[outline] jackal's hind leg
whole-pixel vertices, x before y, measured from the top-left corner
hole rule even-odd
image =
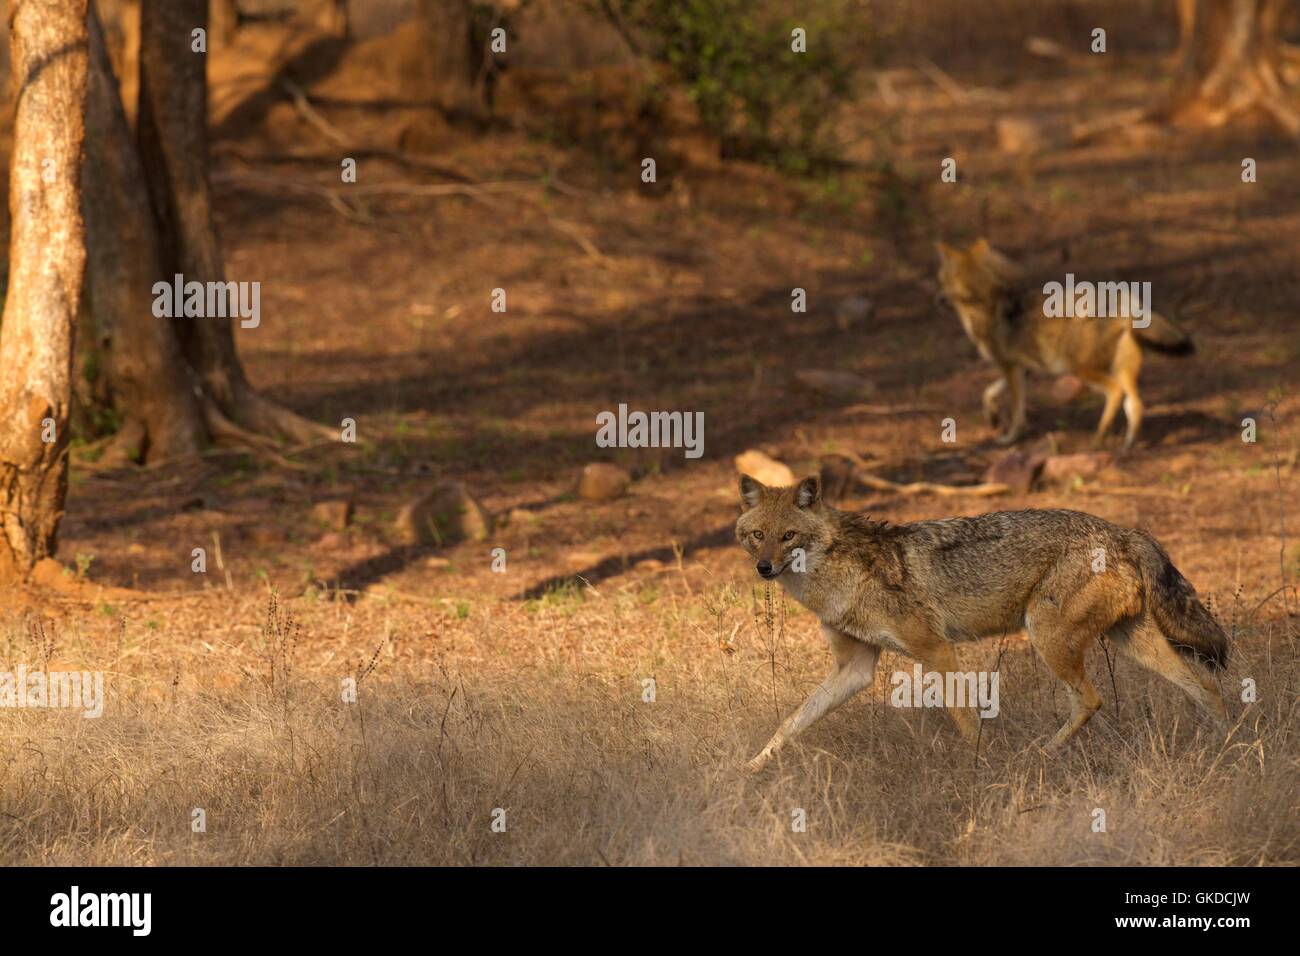
[[[1065,684],[1071,700],[1071,715],[1045,748],[1054,751],[1072,738],[1091,718],[1101,705],[1100,696],[1087,677],[1084,666],[1087,641],[1078,637],[1077,624],[1068,621],[1060,610],[1047,603],[1041,603],[1026,615],[1031,644],[1055,676]]]
[[[1017,366],[1007,369],[1005,380],[1010,400],[1010,421],[1007,431],[997,436],[995,440],[998,445],[1012,445],[1019,439],[1025,427],[1026,419],[1026,404],[1023,369]]]
[[[998,404],[1001,396],[1007,387],[1007,379],[1005,371],[1002,376],[989,385],[983,392],[982,401],[983,412],[986,423],[993,428],[998,427],[999,419]]]
[[[1218,722],[1227,724],[1227,711],[1221,694],[1209,677],[1179,654],[1148,617],[1127,630],[1116,643],[1118,647],[1128,652],[1138,663],[1179,687],[1199,706]]]
[[[1127,377],[1124,383],[1125,395],[1123,405],[1126,418],[1126,433],[1123,448],[1127,450],[1132,448],[1141,425],[1144,407],[1138,392],[1136,377]]]
[[[1108,377],[1097,384],[1103,390],[1105,397],[1105,405],[1094,435],[1093,442],[1094,447],[1100,447],[1114,422],[1120,407],[1124,394],[1123,390],[1119,382],[1112,378]]]

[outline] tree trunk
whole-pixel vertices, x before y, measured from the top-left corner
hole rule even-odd
[[[0,333],[0,580],[26,577],[40,561],[53,555],[67,487],[67,459],[74,321],[78,309],[85,255],[80,190],[87,73],[87,0],[25,0],[10,4],[11,56],[16,105],[10,180],[10,276]]]
[[[1219,127],[1249,112],[1263,113],[1293,136],[1300,136],[1300,113],[1283,71],[1286,53],[1279,35],[1288,0],[1179,0],[1181,59],[1172,93],[1157,117],[1178,126]]]
[[[141,434],[146,444],[134,457],[124,445],[111,448],[106,463],[123,464],[132,457],[175,458],[197,455],[207,434],[189,373],[170,324],[153,316],[151,289],[160,276],[157,238],[143,175],[118,94],[100,23],[92,6],[89,27],[90,57],[87,101],[86,162],[83,174],[83,204],[87,241],[86,289],[98,348],[105,355],[111,401],[126,421],[118,433],[127,440]]]
[[[445,109],[454,111],[479,112],[479,105],[474,89],[476,66],[471,46],[472,30],[472,12],[470,0],[419,0],[416,12],[427,39],[428,49],[422,61],[425,65],[425,75],[421,77],[422,94],[431,96]]]
[[[133,128],[135,109],[138,98],[139,9],[141,0],[90,0],[89,5],[95,9],[109,54],[113,70],[120,84],[120,99],[129,123]]]
[[[212,0],[211,7],[211,31],[213,44],[219,46],[227,45],[233,41],[239,27],[239,12],[236,0]]]
[[[224,282],[224,265],[213,220],[208,171],[206,54],[192,51],[192,31],[207,25],[207,0],[144,0],[141,13],[140,88],[137,140],[159,236],[164,275],[183,274],[185,282]],[[204,411],[210,429],[219,434],[233,420],[244,432],[307,442],[333,433],[260,396],[248,382],[234,346],[233,318],[181,318],[175,320],[176,335],[205,395]]]

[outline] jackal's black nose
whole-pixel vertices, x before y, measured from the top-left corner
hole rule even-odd
[[[767,578],[772,576],[773,569],[771,564],[772,563],[766,560],[758,562],[756,566],[757,571],[762,577]]]

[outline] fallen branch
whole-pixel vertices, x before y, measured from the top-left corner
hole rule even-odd
[[[348,147],[352,142],[349,137],[323,117],[311,104],[304,90],[290,79],[281,77],[281,86],[291,95],[295,108],[302,117],[328,139],[338,145]]]
[[[352,195],[407,195],[427,197],[464,196],[484,201],[487,194],[509,192],[549,186],[544,180],[537,179],[488,182],[473,184],[458,183],[436,184],[385,183],[339,187],[331,187],[270,173],[251,173],[233,170],[214,172],[212,177],[215,181],[258,188],[293,191],[321,196],[332,201],[341,201]]]
[[[845,415],[856,414],[881,415],[904,414],[934,413],[941,410],[936,406],[917,404],[891,405],[858,403],[846,407],[840,410],[840,413]]]
[[[931,60],[923,56],[918,58],[918,67],[928,78],[954,101],[959,103],[967,101],[970,97],[970,93],[961,86]]]
[[[339,155],[332,151],[328,153],[296,151],[276,152],[256,152],[244,149],[235,144],[221,143],[213,147],[214,156],[232,158],[250,166],[300,165],[318,169],[323,165],[335,163]],[[447,165],[421,157],[387,149],[355,146],[347,150],[348,157],[359,160],[374,159],[428,172],[454,182],[473,183],[473,177]]]
[[[581,231],[578,227],[571,223],[548,216],[548,223],[557,231],[574,240],[587,255],[600,265],[607,267],[611,264],[611,260],[600,251]]]
[[[1002,483],[985,483],[963,486],[949,485],[927,482],[898,483],[872,475],[855,474],[852,480],[874,490],[885,491],[906,496],[933,495],[948,497],[966,495],[978,497],[989,497],[1010,493],[1010,487]]]

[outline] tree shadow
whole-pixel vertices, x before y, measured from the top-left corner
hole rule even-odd
[[[586,584],[593,585],[610,578],[621,575],[638,562],[648,560],[667,562],[675,561],[679,553],[683,558],[702,550],[720,547],[734,541],[734,525],[728,524],[695,537],[679,546],[677,552],[670,546],[646,548],[632,553],[613,556],[606,558],[579,571],[551,576],[513,595],[512,600],[530,600],[540,598],[552,591],[569,586]]]

